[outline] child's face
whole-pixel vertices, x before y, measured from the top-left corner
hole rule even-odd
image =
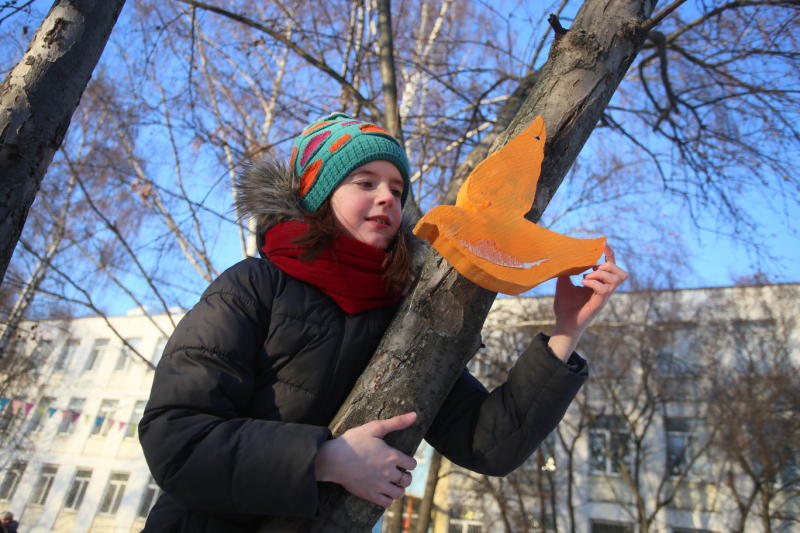
[[[401,197],[403,190],[403,180],[399,170],[391,163],[381,160],[370,162],[358,168],[340,183],[331,195],[331,206],[335,219],[345,233],[362,242],[381,249],[386,249],[391,243],[398,231],[401,223]]]

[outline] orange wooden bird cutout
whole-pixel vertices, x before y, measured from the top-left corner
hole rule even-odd
[[[605,238],[589,239],[575,239],[548,230],[523,218],[532,205],[543,161],[546,136],[543,117],[537,117],[526,129],[476,167],[460,188],[455,206],[443,205],[433,208],[415,225],[414,234],[427,240],[456,270],[474,283],[487,289],[508,294],[518,294],[554,277],[577,274],[595,265],[602,253]]]

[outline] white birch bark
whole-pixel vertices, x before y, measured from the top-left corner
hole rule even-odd
[[[34,36],[23,58],[10,72],[0,87],[0,282],[4,276],[29,210],[56,149],[60,146],[74,111],[102,52],[125,1],[121,0],[57,0]]]

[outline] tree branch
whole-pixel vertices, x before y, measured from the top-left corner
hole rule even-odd
[[[236,21],[263,32],[270,36],[274,40],[282,43],[306,61],[326,74],[338,83],[362,105],[367,108],[376,116],[381,116],[382,114],[372,101],[368,100],[349,82],[323,61],[313,57],[295,43],[280,33],[252,19],[213,5],[195,0],[177,0],[177,1],[215,13]]]
[[[107,326],[124,345],[135,355],[151,369],[155,369],[155,365],[145,357],[133,346],[128,341],[119,330],[114,327],[106,313],[97,307],[88,291],[79,286],[71,277],[58,267],[52,265],[49,267],[77,291],[84,295],[87,301],[82,301],[68,298],[62,295],[54,295],[58,298],[85,306],[97,315],[101,317]],[[28,244],[24,239],[20,239],[20,244],[28,252],[40,259],[40,257],[33,247]]]
[[[687,0],[676,0],[666,7],[659,13],[648,20],[642,25],[642,31],[647,32],[651,31],[651,30],[676,9],[682,5]]]

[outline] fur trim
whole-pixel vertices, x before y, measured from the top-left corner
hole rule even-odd
[[[298,195],[299,183],[287,166],[269,157],[247,164],[238,175],[236,181],[236,194],[235,207],[240,220],[255,220],[258,250],[262,247],[264,233],[271,227],[279,223],[291,220],[303,220],[303,213]]]

